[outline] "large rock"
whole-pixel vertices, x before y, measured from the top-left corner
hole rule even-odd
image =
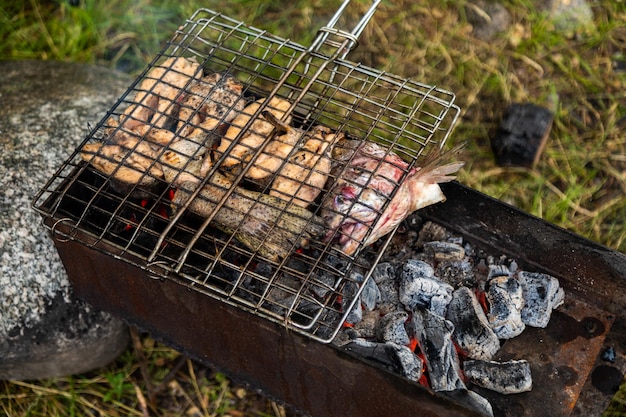
[[[88,128],[100,119],[130,83],[128,76],[95,66],[69,63],[30,61],[0,61],[0,190],[0,379],[33,379],[80,373],[106,365],[116,358],[128,345],[128,331],[121,321],[74,298],[66,273],[39,215],[30,208],[32,198],[86,135]]]

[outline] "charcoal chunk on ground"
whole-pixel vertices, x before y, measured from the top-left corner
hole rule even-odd
[[[516,166],[533,167],[537,162],[548,138],[554,116],[552,112],[545,108],[531,103],[522,104],[514,103],[508,107],[501,123],[491,141],[492,148],[497,164],[503,166]]]

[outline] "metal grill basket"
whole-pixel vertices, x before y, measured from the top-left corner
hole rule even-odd
[[[313,239],[303,251],[294,246],[287,257],[270,260],[236,241],[236,231],[229,233],[213,228],[214,213],[204,218],[188,212],[190,201],[175,207],[171,200],[173,189],[159,177],[155,187],[143,187],[139,184],[121,187],[116,180],[83,160],[80,153],[88,144],[105,143],[112,133],[122,129],[111,121],[120,120],[130,106],[139,105],[136,98],[151,93],[145,86],[155,69],[171,58],[184,57],[198,62],[204,75],[215,73],[235,77],[244,87],[243,96],[249,99],[280,97],[292,104],[287,113],[292,119],[291,124],[305,131],[316,125],[321,125],[354,138],[376,142],[414,166],[421,155],[442,148],[458,116],[459,108],[454,105],[454,95],[441,89],[348,61],[344,57],[357,45],[357,38],[380,3],[376,0],[351,32],[335,29],[336,25],[348,4],[347,0],[308,48],[252,27],[210,10],[200,9],[181,27],[158,55],[85,139],[35,198],[33,205],[57,240],[73,240],[144,269],[155,279],[170,280],[288,327],[319,341],[330,342],[350,314],[393,233],[368,248],[360,247],[355,254],[348,256],[323,239]],[[220,190],[216,212],[237,192],[234,187]],[[189,192],[192,198],[200,198],[200,188],[208,182],[205,178],[198,188]],[[158,109],[148,108],[156,114],[151,118],[150,127],[157,125]],[[314,202],[308,209],[319,215],[319,203]],[[157,162],[153,161],[143,176],[148,178]],[[165,123],[158,126],[175,134],[174,130]],[[169,104],[180,105],[180,95]],[[241,185],[242,173],[232,183]],[[138,133],[136,139],[140,142],[146,139]]]

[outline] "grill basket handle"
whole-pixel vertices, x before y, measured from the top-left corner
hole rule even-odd
[[[319,29],[316,37],[313,41],[308,50],[310,52],[318,51],[323,45],[327,45],[336,48],[338,55],[337,57],[342,59],[357,46],[359,37],[364,29],[371,19],[378,6],[382,0],[373,0],[371,6],[355,26],[350,32],[335,28],[335,26],[351,1],[352,0],[345,0],[330,20],[327,25]],[[334,39],[329,39],[329,35],[333,35],[337,38],[344,38],[342,42]]]

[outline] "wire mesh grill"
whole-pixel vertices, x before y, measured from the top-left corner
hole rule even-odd
[[[359,239],[356,250],[348,254],[338,248],[323,228],[324,201],[331,199],[332,185],[344,171],[336,168],[331,152],[340,140],[350,138],[374,142],[408,162],[400,168],[405,176],[423,153],[442,147],[458,116],[453,93],[344,60],[364,22],[351,33],[335,30],[334,22],[320,31],[313,45],[308,48],[203,8],[194,13],[35,198],[33,207],[41,213],[57,239],[72,239],[147,270],[150,277],[175,280],[192,289],[287,326],[318,341],[330,342],[351,312],[393,233],[366,249]],[[323,172],[316,161],[299,182],[283,169],[311,144],[318,146],[304,157],[329,160],[334,168]],[[234,154],[260,117],[274,122],[257,147],[243,148],[245,157]],[[314,174],[325,175],[324,185],[315,185],[309,202],[298,201],[298,192]],[[281,166],[261,179],[248,175],[263,160],[274,156]],[[284,155],[267,149],[285,136],[295,140]],[[277,182],[291,184],[294,193],[272,189]],[[235,169],[225,168],[229,158],[234,160]],[[286,252],[276,254],[275,245]]]

